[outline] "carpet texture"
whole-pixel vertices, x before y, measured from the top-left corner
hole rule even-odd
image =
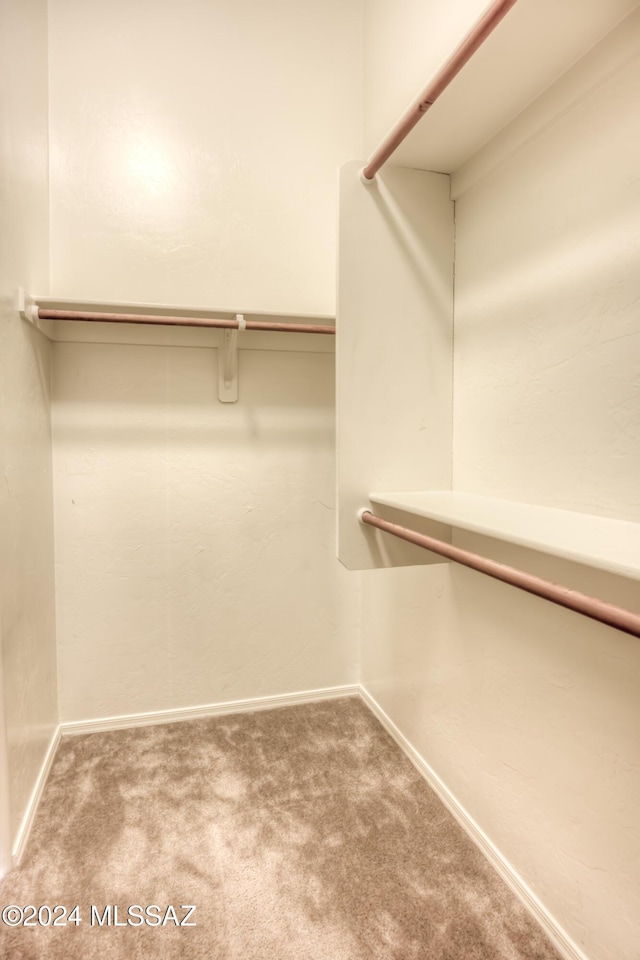
[[[10,960],[166,960],[527,960],[557,960],[559,954],[362,702],[349,698],[267,711],[65,738],[59,747],[21,867],[8,875],[0,885],[0,904],[78,907],[78,925],[11,928],[0,922],[0,957]],[[91,904],[105,922],[105,905],[117,905],[119,926],[91,924]],[[159,906],[146,917],[151,924],[173,907],[165,926],[135,925],[146,916],[128,906]],[[181,905],[196,905],[188,926],[176,926],[187,913]]]

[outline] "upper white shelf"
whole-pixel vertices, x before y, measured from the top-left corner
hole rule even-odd
[[[205,327],[141,325],[100,321],[38,319],[35,324],[42,333],[52,341],[174,346],[217,346],[224,331]],[[100,301],[62,297],[30,295],[22,290],[18,292],[17,308],[27,320],[25,312],[29,306],[37,306],[42,309],[101,313],[179,316],[198,318],[228,318],[241,313],[247,321],[297,323],[335,326],[335,316],[326,315],[245,310],[119,301]],[[335,336],[310,336],[304,333],[287,331],[275,337],[269,332],[248,330],[243,333],[237,347],[255,350],[332,353],[335,348]]]
[[[563,558],[635,579],[640,579],[640,524],[566,510],[480,496],[466,493],[446,491],[418,491],[410,492],[370,493],[371,503],[386,506]]]
[[[637,0],[598,0],[589,3],[579,0],[519,0],[396,151],[390,162],[404,166],[450,173],[457,170],[620,23],[638,7]]]
[[[101,312],[154,314],[171,316],[175,314],[191,317],[222,317],[241,312],[247,319],[258,320],[274,320],[278,319],[304,322],[335,323],[335,315],[313,314],[269,311],[260,311],[238,308],[189,307],[172,304],[145,303],[133,301],[100,301],[62,297],[34,295],[28,299],[42,308],[65,310],[87,310]]]

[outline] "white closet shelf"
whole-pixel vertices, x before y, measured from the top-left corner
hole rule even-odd
[[[478,533],[634,579],[640,579],[640,524],[572,511],[453,491],[413,491],[409,492],[374,492],[369,495],[372,504],[390,507],[411,514],[448,524],[453,527]]]
[[[322,324],[335,323],[335,315],[328,315],[246,310],[231,308],[189,307],[172,304],[143,303],[132,301],[99,301],[61,297],[32,295],[31,300],[40,307],[48,309],[106,312],[154,314],[170,316],[175,315],[194,317],[225,317],[231,314],[242,313],[247,319],[264,321],[280,319],[294,321],[317,322]]]
[[[579,0],[518,0],[425,116],[393,154],[392,163],[405,166],[451,173],[457,170],[610,32],[637,7],[637,0],[610,0],[588,5]]]
[[[239,313],[248,321],[308,324],[314,326],[335,325],[335,316],[328,315],[185,306],[180,305],[118,301],[101,301],[63,297],[31,295],[21,290],[18,294],[18,311],[52,341],[189,346],[217,346],[224,334],[223,330],[203,327],[142,325],[76,320],[64,320],[32,319],[28,316],[29,308],[35,306],[43,310],[55,310],[119,314],[134,314],[199,318],[230,319]],[[286,331],[275,337],[268,332],[248,330],[243,333],[239,346],[254,350],[271,350],[333,353],[335,340],[334,336],[309,336],[304,333]]]

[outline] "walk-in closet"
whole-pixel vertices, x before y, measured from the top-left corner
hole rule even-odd
[[[640,960],[640,6],[637,0],[81,0],[0,0],[0,957],[10,960],[302,960]]]

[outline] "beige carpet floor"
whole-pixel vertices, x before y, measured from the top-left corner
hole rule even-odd
[[[79,924],[11,928],[0,922],[0,957],[10,960],[166,960],[490,960],[558,960],[553,947],[366,707],[358,699],[342,699],[267,711],[65,738],[59,747],[21,867],[0,883],[0,905],[78,907]],[[166,920],[161,926],[146,926],[143,911],[127,912],[130,906],[158,906],[146,916],[150,923]],[[107,925],[106,905],[117,905],[119,926]],[[196,905],[188,926],[177,926],[187,913],[183,906]]]

